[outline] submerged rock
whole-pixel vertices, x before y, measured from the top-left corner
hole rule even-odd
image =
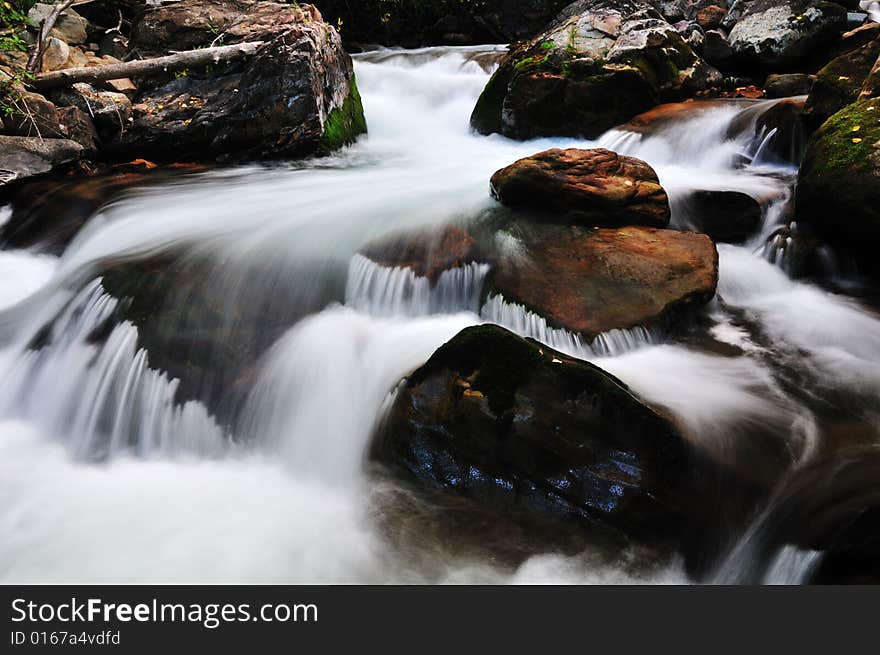
[[[604,149],[551,149],[520,160],[496,172],[491,179],[492,194],[505,205],[540,209],[563,221],[589,226],[608,226],[641,225],[664,227],[668,224],[670,215],[668,198],[654,170],[645,162]]]
[[[342,48],[338,33],[330,26],[314,18],[315,11],[305,4],[297,10],[289,7],[284,11],[297,17],[298,22],[284,25],[285,31],[266,44],[237,71],[222,75],[182,76],[136,100],[133,123],[112,146],[116,152],[158,158],[201,158],[227,155],[242,159],[258,159],[303,156],[330,151],[351,142],[366,129],[361,100],[358,92],[350,57]]]
[[[880,128],[880,99],[875,98],[856,102],[830,117],[809,141],[803,163],[799,172],[796,197],[797,220],[809,222],[821,237],[844,253],[853,257],[862,270],[875,276],[880,275],[880,266],[876,254],[876,244],[880,238]]]
[[[846,29],[846,10],[838,4],[821,0],[756,0],[749,4],[730,32],[729,40],[733,55],[740,66],[769,70],[778,70],[804,64],[818,49],[826,45]]]
[[[566,520],[572,526],[601,535],[608,527],[659,548],[688,540],[687,525],[701,501],[700,480],[706,475],[704,466],[672,424],[635,398],[623,383],[591,364],[564,355],[531,340],[523,339],[497,326],[488,325],[465,329],[441,348],[404,382],[387,417],[376,434],[372,450],[373,457],[432,490],[458,493],[503,513]]]
[[[500,295],[509,302],[519,303],[546,319],[550,326],[581,334],[590,340],[609,330],[652,326],[668,322],[681,312],[700,306],[713,298],[717,282],[717,252],[710,238],[697,233],[639,227],[615,229],[591,229],[519,222],[509,228],[509,234],[518,240],[520,247],[515,254],[499,258],[488,279],[487,295]]]
[[[531,40],[515,44],[483,91],[471,117],[472,126],[483,135],[497,132],[513,138],[524,139],[542,136],[571,136],[592,138],[661,102],[680,99],[719,83],[721,75],[697,56],[681,35],[652,8],[637,1],[613,2],[582,0],[567,7],[546,30]]]

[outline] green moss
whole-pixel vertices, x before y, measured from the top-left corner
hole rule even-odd
[[[872,99],[852,104],[830,117],[813,137],[807,155],[807,165],[811,174],[820,178],[831,176],[845,180],[850,174],[876,168],[869,158],[875,153],[875,145],[880,139],[880,99]]]
[[[483,134],[501,133],[502,129],[502,121],[501,116],[502,106],[507,93],[512,76],[510,67],[501,66],[492,76],[480,96],[475,107],[471,117],[471,124],[474,129]]]
[[[342,105],[331,111],[325,122],[321,145],[323,150],[330,152],[349,144],[353,143],[358,136],[367,132],[367,127],[362,102],[355,78],[353,75],[350,81],[350,89],[349,94]]]

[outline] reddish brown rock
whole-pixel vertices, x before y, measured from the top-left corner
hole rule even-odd
[[[513,207],[529,207],[547,211],[566,221],[589,226],[603,226],[644,225],[662,228],[668,224],[670,216],[668,197],[653,169],[643,161],[604,149],[551,149],[520,160],[496,172],[491,179],[492,194],[504,204]]]
[[[444,226],[394,235],[366,245],[360,252],[366,257],[383,266],[408,268],[419,276],[429,278],[433,283],[446,270],[486,259],[472,236],[462,229],[455,226]]]
[[[718,28],[727,14],[726,10],[716,5],[710,5],[699,10],[696,14],[696,22],[704,29],[709,30]]]
[[[678,311],[706,303],[714,296],[717,280],[717,252],[711,239],[703,234],[639,227],[610,229],[518,224],[510,231],[523,242],[523,256],[503,259],[494,267],[489,284],[489,294],[501,294],[507,301],[520,303],[547,319],[548,323],[591,338],[610,329],[660,324]]]

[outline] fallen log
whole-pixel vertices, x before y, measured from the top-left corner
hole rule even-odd
[[[155,58],[131,61],[123,63],[100,66],[63,69],[37,75],[28,85],[38,90],[67,86],[80,82],[94,83],[109,80],[136,77],[141,77],[177,71],[209,65],[225,64],[255,54],[263,42],[257,41],[182,52]]]

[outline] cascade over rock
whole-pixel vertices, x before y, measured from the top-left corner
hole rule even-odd
[[[589,226],[645,225],[655,227],[664,227],[668,224],[670,215],[668,198],[654,170],[646,163],[636,158],[623,156],[606,149],[551,149],[520,160],[496,172],[491,179],[491,194],[507,206],[539,209],[559,220]]]
[[[567,136],[592,138],[659,103],[682,99],[721,82],[720,74],[696,55],[680,34],[649,6],[638,1],[610,2],[603,0],[581,0],[570,5],[541,33],[533,39],[515,44],[485,88],[472,114],[471,124],[479,132],[485,134],[497,132],[513,138],[525,139],[543,136]]]

